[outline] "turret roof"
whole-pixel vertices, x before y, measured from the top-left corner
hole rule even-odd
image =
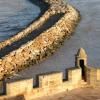
[[[84,49],[82,48],[80,48],[77,53],[77,56],[82,57],[87,57],[87,55]]]

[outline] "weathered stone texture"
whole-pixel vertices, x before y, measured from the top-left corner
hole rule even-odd
[[[89,85],[93,87],[100,87],[100,69],[98,68],[88,66],[87,61],[88,63],[87,56],[87,55],[84,49],[82,48],[81,48],[77,51],[79,52],[75,55],[75,59],[76,67],[78,67],[82,69],[82,79]]]
[[[42,0],[44,1],[51,4],[58,3],[63,3],[63,0]]]
[[[9,83],[6,84],[6,93],[8,96],[12,96],[20,94],[23,94],[28,92],[32,92],[33,88],[33,79],[26,79],[28,80],[23,80],[15,82]]]
[[[63,81],[63,73],[61,72],[54,72],[50,73],[42,74],[38,76],[38,80],[37,84],[39,83],[38,87],[33,87],[34,82],[33,79],[27,79],[16,81],[12,82],[14,81],[7,82],[6,80],[6,96],[4,98],[7,97],[9,97],[7,98],[11,97],[22,94],[23,94],[24,96],[25,94],[28,99],[26,100],[28,100],[39,97],[49,95],[55,94],[61,92],[68,90],[71,90],[75,88],[81,87],[82,86],[77,83],[82,83],[81,80],[82,80],[81,75],[81,69],[74,69],[72,70],[67,71],[69,72],[68,75],[71,78],[67,79],[69,80]],[[78,73],[78,75],[75,74]],[[0,98],[3,98],[2,96]]]
[[[87,82],[88,84],[95,85],[96,84],[97,76],[97,70],[93,68],[87,68],[87,73],[86,71],[87,75]]]
[[[11,97],[15,97],[15,99],[17,95],[25,95],[23,96],[27,99],[25,100],[31,100],[38,97],[46,96],[50,96],[50,95],[62,92],[71,90],[77,88],[92,87],[96,87],[96,88],[100,87],[100,69],[95,68],[87,66],[84,66],[85,70],[85,73],[83,70],[82,66],[79,64],[75,64],[80,66],[74,66],[77,68],[71,68],[68,70],[67,71],[68,73],[65,78],[65,79],[69,78],[67,79],[69,80],[63,80],[63,73],[61,72],[54,72],[38,75],[36,82],[36,87],[33,87],[34,82],[33,79],[29,79],[19,80],[16,81],[12,79],[13,80],[6,80],[6,92],[5,96],[1,96],[0,99],[0,100],[4,100],[9,98]],[[84,50],[82,49],[80,49],[76,56],[79,57],[80,57],[80,59],[86,60],[88,60],[84,58],[86,57],[87,59],[87,56]],[[0,86],[1,91],[0,92],[2,92],[2,90],[4,87],[3,82],[2,84],[2,80]],[[75,62],[79,63],[79,61],[80,60],[75,57],[76,61],[77,59],[78,61]],[[85,76],[84,78],[83,75],[84,75],[83,73],[87,74]]]
[[[97,69],[97,80],[100,81],[100,69]]]
[[[86,71],[87,83],[94,87],[100,87],[100,69],[91,67],[86,67]]]
[[[81,73],[82,75],[81,70],[82,69],[72,69],[74,70],[69,70],[68,73],[68,77],[69,81],[73,81],[71,82],[76,83],[80,81],[81,79],[82,81]]]

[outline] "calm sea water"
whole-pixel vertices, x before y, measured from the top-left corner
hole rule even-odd
[[[35,65],[19,73],[21,77],[33,76],[39,73],[41,73],[53,71],[63,71],[67,68],[72,67],[74,67],[74,56],[78,49],[78,48],[83,47],[86,51],[88,54],[88,64],[94,66],[100,67],[100,26],[100,0],[65,0],[68,2],[74,5],[80,12],[82,16],[82,19],[74,34],[70,40],[65,41],[65,43],[55,54],[44,61],[37,65]],[[13,35],[18,31],[24,28],[29,23],[39,15],[40,11],[39,7],[38,7],[31,3],[27,0],[0,0],[0,41],[1,41]]]
[[[4,40],[15,34],[19,31],[26,27],[29,23],[33,21],[33,19],[34,19],[38,16],[40,12],[40,8],[30,2],[28,1],[30,0],[0,0],[0,41]]]

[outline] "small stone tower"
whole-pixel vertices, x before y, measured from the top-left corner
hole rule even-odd
[[[76,67],[80,67],[87,66],[87,55],[84,49],[82,48],[80,48],[75,56],[75,65]]]
[[[88,81],[87,80],[86,76],[87,77],[86,73],[87,61],[87,55],[84,49],[82,48],[80,48],[77,53],[75,57],[75,61],[76,67],[78,67],[82,69],[82,78],[84,81]]]

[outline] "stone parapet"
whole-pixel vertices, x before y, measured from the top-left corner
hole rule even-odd
[[[1,100],[1,98],[5,99],[6,98],[15,97],[19,95],[25,95],[26,98],[27,96],[27,100],[29,100],[39,97],[55,94],[61,92],[68,91],[76,88],[80,88],[82,86],[81,84],[85,82],[82,81],[81,74],[81,69],[77,68],[76,69],[72,69],[68,70],[68,75],[69,79],[65,81],[63,81],[63,73],[61,72],[55,72],[47,73],[39,75],[38,74],[38,78],[37,87],[33,87],[34,81],[34,79],[33,78],[29,79],[24,79],[20,80],[22,79],[15,81],[12,80],[8,81],[6,79],[5,83],[6,81],[5,85],[6,83],[5,87],[2,88],[6,89],[5,96],[1,96],[0,99]]]

